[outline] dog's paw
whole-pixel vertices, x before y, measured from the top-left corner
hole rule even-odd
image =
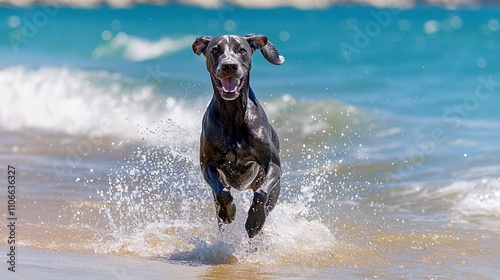
[[[266,211],[265,207],[267,200],[267,195],[262,193],[255,193],[254,196],[253,202],[249,210],[247,220],[245,224],[245,227],[248,234],[249,238],[252,238],[260,232],[265,222],[266,216]]]
[[[229,203],[231,204],[221,205],[221,206],[219,210],[218,215],[220,223],[228,224],[230,223],[234,220],[236,211],[236,207],[234,203]]]
[[[232,197],[230,192],[228,191],[223,191],[217,196],[218,212],[219,222],[227,224],[232,222],[234,220],[236,211],[236,207],[234,203],[233,202],[233,197]]]

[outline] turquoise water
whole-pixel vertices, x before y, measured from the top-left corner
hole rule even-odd
[[[337,270],[353,277],[393,276],[398,275],[422,277],[468,275],[472,278],[498,278],[498,239],[500,232],[500,150],[497,143],[500,136],[500,67],[497,54],[500,48],[500,7],[449,10],[423,6],[403,10],[340,6],[317,11],[283,8],[250,10],[226,5],[216,10],[177,5],[116,8],[75,9],[54,6],[0,9],[0,123],[1,163],[19,166],[25,186],[23,198],[27,231],[21,243],[26,247],[109,254],[114,253],[208,265],[258,265],[268,259],[282,267],[306,265],[314,276],[327,277]],[[251,85],[281,137],[284,187],[280,203],[257,242],[244,240],[243,217],[221,234],[217,232],[210,191],[201,178],[197,156],[201,117],[212,95],[204,58],[194,55],[190,46],[198,35],[265,33],[287,60],[280,67],[269,64],[258,53],[254,53]],[[240,217],[245,215],[248,193],[238,200]],[[57,239],[49,232],[44,223],[58,224]],[[310,273],[297,270],[297,277],[305,277]]]

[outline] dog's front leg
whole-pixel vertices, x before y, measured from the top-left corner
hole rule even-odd
[[[203,169],[204,178],[211,187],[213,191],[213,194],[216,206],[216,210],[219,224],[219,228],[223,223],[230,223],[235,219],[236,208],[232,197],[229,189],[224,187],[220,181],[220,176],[216,168],[209,165],[205,165]]]
[[[267,214],[273,209],[277,202],[280,191],[280,182],[281,170],[279,166],[272,162],[268,165],[268,169],[262,184],[255,190],[252,204],[249,210],[247,220],[245,226],[249,237],[251,238],[258,234],[264,225]]]

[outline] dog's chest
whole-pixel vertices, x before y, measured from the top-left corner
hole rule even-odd
[[[254,160],[253,160],[249,153],[248,148],[238,148],[238,145],[243,145],[238,143],[235,148],[226,152],[223,162],[218,166],[218,171],[227,187],[235,188],[241,190],[247,189],[255,180],[261,171],[262,167]]]

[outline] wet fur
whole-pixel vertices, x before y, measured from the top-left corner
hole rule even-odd
[[[231,35],[225,35],[214,38],[207,36],[197,38],[193,45],[193,51],[198,55],[203,54],[206,58],[206,66],[211,78],[213,89],[213,97],[203,117],[200,144],[200,158],[201,168],[205,181],[209,184],[213,191],[219,225],[232,222],[235,216],[236,208],[230,192],[231,187],[240,190],[250,189],[254,191],[253,201],[249,210],[245,227],[249,237],[253,237],[261,231],[268,213],[275,207],[280,191],[280,182],[281,172],[279,152],[279,140],[277,134],[269,122],[265,112],[255,96],[250,86],[251,57],[254,51],[259,49],[268,62],[278,65],[283,63],[284,59],[278,52],[273,44],[268,41],[266,36],[250,34],[242,37]]]

